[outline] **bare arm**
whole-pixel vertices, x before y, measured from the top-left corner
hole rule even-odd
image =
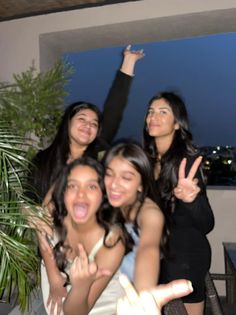
[[[140,213],[140,239],[139,244],[137,250],[135,263],[134,282],[135,287],[138,292],[148,289],[153,288],[157,284],[159,276],[160,264],[160,246],[162,234],[164,223],[164,217],[161,211],[158,206],[149,200],[149,201],[144,203],[143,207]]]
[[[42,233],[38,232],[37,234],[38,238],[39,249],[43,260],[42,264],[43,264],[46,270],[47,277],[49,288],[49,294],[47,298],[47,305],[50,310],[50,314],[54,315],[54,310],[57,306],[57,312],[55,314],[59,315],[61,311],[62,307],[62,299],[66,297],[67,291],[64,285],[66,279],[62,275],[57,266],[56,262],[54,258],[53,247],[55,245],[53,241],[53,227],[51,214],[53,210],[53,204],[51,200],[52,193],[54,185],[49,190],[45,197],[43,202],[43,206],[48,215],[50,219],[51,223],[46,229],[44,229]]]
[[[45,236],[41,234],[42,235],[38,235],[40,252],[43,260],[42,264],[44,264],[46,271],[48,280],[49,290],[49,296],[45,298],[47,298],[47,306],[48,306],[50,310],[50,314],[56,314],[56,313],[53,312],[57,305],[57,313],[59,315],[62,308],[62,299],[66,297],[67,293],[67,291],[65,287],[64,286],[65,281],[66,281],[65,277],[63,277],[58,268],[55,260],[53,254],[53,250],[49,245],[47,249],[45,246],[46,241],[47,243],[46,237]],[[40,245],[43,244],[43,247]],[[45,238],[44,240],[41,239]]]

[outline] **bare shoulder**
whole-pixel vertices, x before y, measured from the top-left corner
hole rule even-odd
[[[154,214],[163,216],[163,214],[160,208],[154,201],[149,198],[146,198],[141,208],[141,212],[143,212],[152,214],[152,213]]]
[[[139,218],[140,223],[143,222],[155,222],[157,221],[162,224],[164,221],[164,216],[159,206],[153,201],[150,198],[146,198],[141,208]]]

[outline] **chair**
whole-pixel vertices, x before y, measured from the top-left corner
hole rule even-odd
[[[207,302],[208,300],[211,308],[211,310],[213,315],[224,315],[223,309],[215,286],[213,280],[224,280],[226,279],[222,277],[226,275],[220,274],[212,274],[209,272],[208,271],[205,278],[206,292]]]
[[[186,310],[184,306],[184,304],[181,299],[176,299],[172,301],[171,301],[164,306],[163,311],[163,315],[188,315]]]

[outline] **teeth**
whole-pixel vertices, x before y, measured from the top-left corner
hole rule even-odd
[[[117,197],[121,195],[121,193],[113,192],[111,190],[110,195],[112,196],[116,196]]]

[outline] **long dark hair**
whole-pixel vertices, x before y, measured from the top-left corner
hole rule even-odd
[[[75,114],[84,109],[88,109],[93,111],[97,115],[99,128],[98,129],[98,137],[101,130],[102,115],[100,111],[96,105],[86,102],[76,102],[67,107],[65,111],[60,124],[56,135],[52,143],[49,147],[44,150],[39,152],[33,160],[33,164],[35,164],[35,168],[32,174],[31,179],[32,185],[35,189],[39,197],[39,201],[42,201],[49,189],[55,181],[59,173],[63,167],[67,162],[70,151],[69,125],[71,120]],[[84,154],[96,158],[97,152],[97,137],[91,144],[89,144]]]
[[[104,169],[101,163],[90,157],[86,156],[75,160],[64,167],[57,180],[53,191],[52,200],[54,205],[53,216],[54,227],[59,239],[54,249],[54,253],[59,270],[64,272],[67,265],[65,254],[68,247],[64,243],[68,232],[64,224],[64,219],[68,214],[64,201],[64,194],[67,187],[68,177],[73,169],[78,166],[88,166],[96,172],[98,176],[98,182],[102,192],[103,200],[96,213],[96,218],[99,225],[104,228],[105,232],[104,242],[104,246],[109,247],[113,247],[117,242],[121,240],[125,247],[126,252],[131,250],[133,243],[124,226],[125,221],[120,210],[111,207],[108,202],[105,194],[104,177]],[[109,245],[106,240],[108,233],[115,227],[119,228],[121,233],[114,244]]]
[[[105,169],[108,167],[113,158],[118,156],[123,158],[129,162],[136,170],[140,174],[141,178],[142,186],[142,191],[138,193],[138,201],[141,202],[134,221],[134,223],[137,231],[138,229],[137,219],[141,208],[144,202],[146,197],[148,197],[158,205],[163,213],[165,218],[165,214],[162,209],[161,201],[155,187],[154,175],[152,165],[146,154],[142,148],[138,143],[128,141],[126,142],[118,143],[110,149],[105,157],[104,161]],[[161,247],[162,251],[166,251],[164,249],[167,239],[168,232],[166,223],[165,223],[162,236]],[[127,216],[128,218],[133,205],[130,205]]]
[[[148,110],[154,101],[162,99],[166,101],[171,108],[175,119],[175,123],[178,123],[179,129],[176,130],[170,147],[164,155],[162,155],[160,162],[161,168],[157,183],[163,206],[170,215],[174,209],[174,204],[173,189],[176,185],[178,180],[178,170],[181,160],[185,157],[197,155],[197,151],[192,142],[192,134],[190,130],[188,114],[183,100],[176,94],[172,92],[163,92],[155,96],[149,101]],[[155,138],[149,135],[146,122],[148,111],[146,112],[143,134],[143,143],[144,149],[151,159],[154,167],[157,160],[158,154],[158,150],[155,144]]]

